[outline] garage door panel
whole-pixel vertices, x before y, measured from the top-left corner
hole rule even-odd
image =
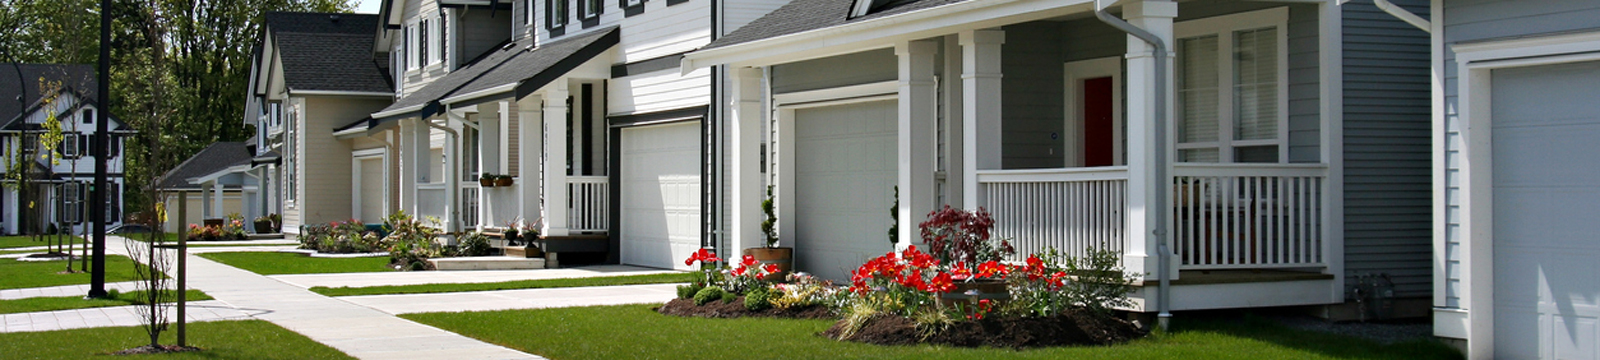
[[[795,115],[795,176],[796,266],[824,278],[841,280],[866,260],[891,250],[886,233],[893,220],[887,212],[893,201],[893,189],[896,179],[895,104],[892,100],[796,110]]]
[[[1600,300],[1600,225],[1594,214],[1600,214],[1600,122],[1600,103],[1593,99],[1600,90],[1600,62],[1583,63],[1494,70],[1492,82],[1493,219],[1495,355],[1499,358],[1533,359],[1537,358],[1598,359]]]
[[[667,268],[688,269],[681,261],[700,248],[701,210],[699,151],[699,123],[684,123],[626,129],[622,130],[621,178],[621,228],[619,232],[621,261],[626,264]]]

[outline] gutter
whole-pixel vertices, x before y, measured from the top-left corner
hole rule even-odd
[[[376,119],[382,119],[401,115],[412,112],[417,112],[423,109],[428,104],[422,104],[383,112],[369,114]]]
[[[1168,75],[1166,70],[1168,59],[1167,45],[1156,35],[1146,30],[1132,25],[1108,13],[1105,7],[1099,7],[1097,2],[1097,8],[1094,14],[1100,21],[1138,38],[1153,46],[1155,88],[1154,134],[1157,139],[1154,145],[1155,156],[1153,176],[1161,186],[1170,186],[1171,182],[1168,178],[1168,159],[1167,138],[1168,110],[1167,89]],[[1170,307],[1171,280],[1169,272],[1170,258],[1167,229],[1169,210],[1168,191],[1162,190],[1155,193],[1155,208],[1156,226],[1151,235],[1158,241],[1159,282],[1157,300],[1159,312],[1158,323],[1161,329],[1168,330],[1171,316]]]
[[[353,91],[321,90],[291,90],[287,92],[292,96],[345,96],[368,97],[393,97],[393,92],[375,92]]]
[[[1392,3],[1388,0],[1373,0],[1374,4],[1380,9],[1393,16],[1427,33],[1431,33],[1431,22],[1419,16]]]

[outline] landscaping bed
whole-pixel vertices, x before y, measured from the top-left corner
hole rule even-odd
[[[686,317],[717,318],[759,317],[801,319],[836,319],[837,317],[827,307],[816,305],[782,309],[776,308],[767,308],[759,310],[751,310],[745,306],[745,297],[741,296],[729,302],[719,301],[714,301],[701,305],[696,305],[692,299],[673,299],[655,310],[661,314]]]
[[[1143,336],[1147,333],[1124,320],[1077,310],[1050,317],[997,317],[950,323],[941,331],[924,333],[915,320],[898,316],[880,316],[864,321],[859,329],[847,334],[850,323],[843,321],[839,322],[820,334],[829,338],[882,345],[907,345],[923,343],[970,347],[1020,348],[1086,345],[1108,345],[1126,342]]]

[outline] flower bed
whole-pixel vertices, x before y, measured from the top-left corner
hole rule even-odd
[[[1123,342],[1143,336],[1144,332],[1126,321],[1079,310],[1048,317],[996,317],[949,323],[937,332],[927,333],[916,319],[899,316],[879,316],[866,320],[847,337],[849,341],[886,345],[905,345],[928,343],[968,347],[985,346],[1003,348],[1021,348],[1076,345],[1107,345]],[[842,320],[821,334],[837,340],[846,335],[849,324]]]
[[[462,234],[456,246],[446,246],[438,242],[441,232],[419,220],[413,218],[402,211],[389,216],[381,227],[371,227],[356,219],[341,222],[335,221],[325,225],[306,225],[299,238],[300,249],[313,251],[319,254],[384,254],[390,258],[390,267],[398,270],[432,270],[432,264],[426,260],[432,258],[487,255],[493,251],[485,237],[476,233]]]

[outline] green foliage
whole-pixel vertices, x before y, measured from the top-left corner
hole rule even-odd
[[[725,292],[720,288],[713,286],[709,286],[697,291],[693,298],[696,305],[704,305],[712,301],[719,300],[724,296]]]
[[[1065,263],[1067,273],[1074,275],[1075,279],[1066,283],[1063,290],[1071,302],[1088,310],[1103,313],[1108,313],[1117,307],[1132,306],[1131,300],[1126,296],[1135,289],[1130,285],[1140,277],[1126,272],[1121,262],[1121,256],[1117,251],[1094,248],[1088,248],[1087,256]]]
[[[459,256],[485,256],[490,255],[494,252],[494,248],[490,244],[488,237],[478,232],[469,232],[459,238],[456,247],[456,254]]]
[[[676,287],[677,291],[677,295],[679,299],[691,299],[700,291],[706,287],[702,284],[698,282],[684,285],[680,285]]]
[[[50,261],[46,262],[27,262],[7,260],[0,262],[0,289],[9,289],[90,284],[90,274],[81,272],[77,273],[61,273],[63,262]],[[134,270],[135,265],[132,260],[124,256],[108,254],[105,259],[106,263],[106,282],[121,282],[137,280]],[[142,270],[144,265],[138,265]]]
[[[188,324],[187,344],[204,350],[150,355],[108,356],[106,354],[148,343],[139,327],[102,327],[52,331],[0,333],[0,353],[9,359],[97,359],[150,358],[166,360],[251,359],[265,360],[280,359],[351,359],[348,355],[294,332],[262,320],[240,320],[236,321],[192,322]],[[171,343],[175,334],[168,333],[161,341]]]
[[[355,219],[344,221],[331,222],[325,225],[304,225],[298,238],[301,249],[315,250],[322,253],[336,253],[340,254],[357,253],[366,253],[386,251],[389,244],[375,232],[368,230],[363,222]]]
[[[453,249],[439,244],[437,239],[441,234],[439,230],[411,217],[402,211],[389,215],[384,226],[391,231],[382,241],[387,244],[391,264],[401,270],[429,270],[432,266],[426,259],[453,255]],[[429,218],[427,223],[436,223],[439,221]]]
[[[912,314],[910,318],[914,323],[920,340],[926,340],[947,330],[948,328],[956,323],[956,318],[952,317],[949,312],[931,308],[924,308]]]
[[[777,247],[779,240],[775,226],[777,219],[774,210],[774,197],[773,192],[774,186],[769,185],[766,190],[766,197],[761,204],[761,208],[765,216],[765,218],[761,224],[761,229],[764,233],[766,246],[770,248]]]
[[[769,300],[769,296],[772,292],[763,288],[749,291],[745,294],[744,305],[748,310],[757,311],[764,310],[771,307],[772,305]]]
[[[891,248],[893,248],[899,244],[899,234],[900,224],[899,209],[898,205],[900,196],[898,187],[897,185],[893,187],[894,199],[893,197],[893,202],[889,210],[889,214],[891,218],[891,225],[887,233]]]

